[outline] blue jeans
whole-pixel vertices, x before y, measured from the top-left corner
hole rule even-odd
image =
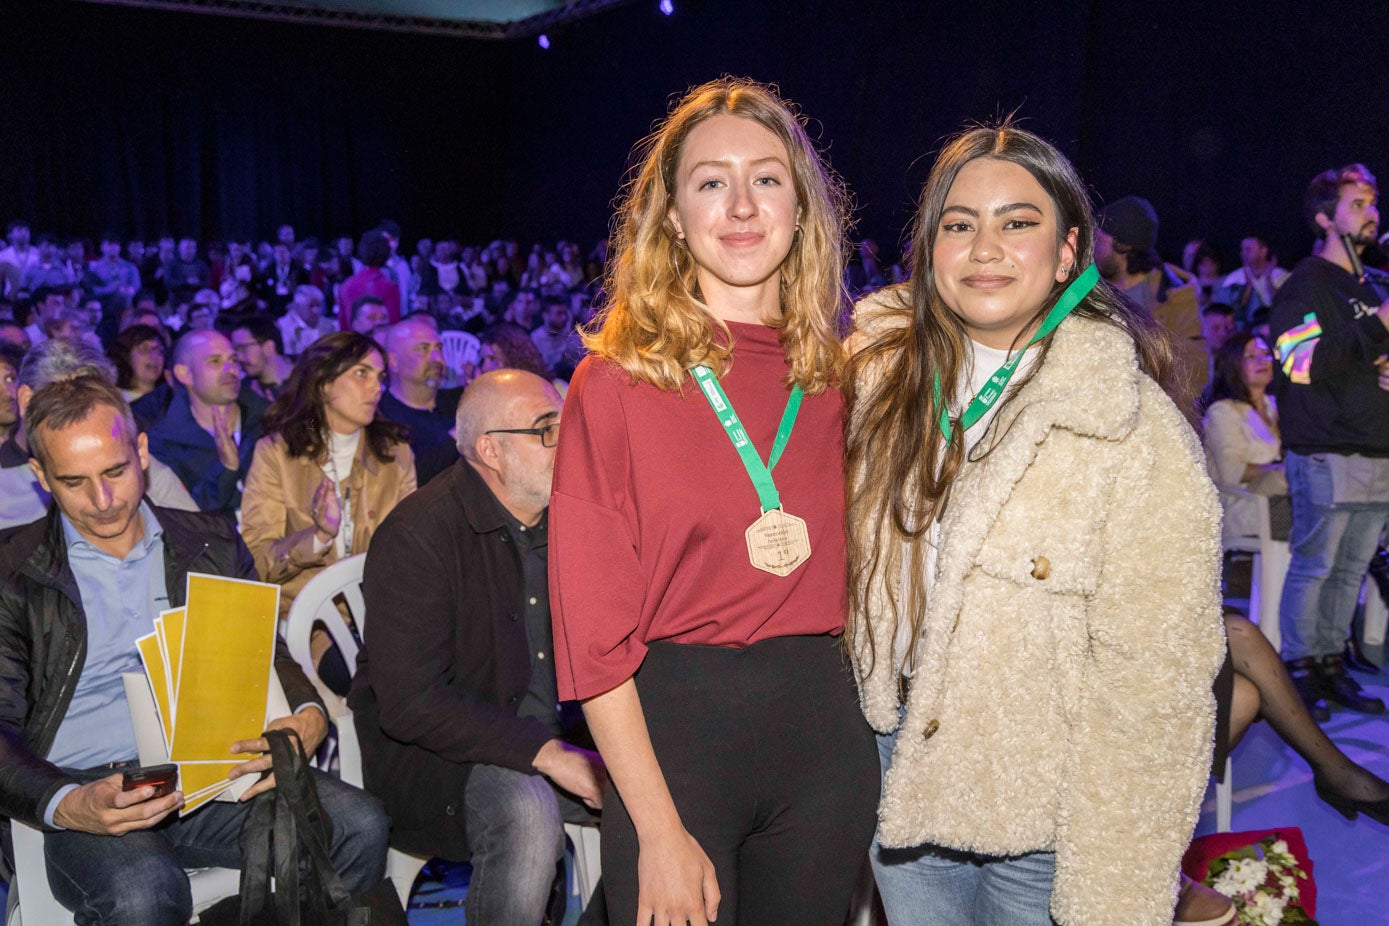
[[[870,855],[875,878],[888,920],[894,926],[1053,926],[1049,910],[1055,863],[1053,852],[1036,852],[1014,857],[988,856],[929,845],[900,849],[882,847],[875,838]],[[889,766],[896,739],[895,734],[876,736],[883,775]]]
[[[469,772],[464,797],[472,871],[464,907],[467,922],[499,926],[533,926],[542,920],[564,851],[563,818],[555,790],[544,777],[497,766],[478,764]]]
[[[1330,455],[1305,456],[1290,452],[1285,457],[1294,519],[1289,540],[1291,558],[1280,602],[1281,656],[1287,660],[1341,653],[1347,638],[1362,580],[1389,517],[1389,498],[1382,502],[1336,502]]]
[[[46,834],[44,844],[49,881],[54,898],[72,912],[78,926],[184,926],[192,915],[192,900],[185,868],[218,867],[239,868],[241,863],[241,831],[250,804],[212,801],[184,819],[168,818],[155,827],[117,837],[68,831]],[[321,803],[334,825],[330,851],[335,866],[353,895],[374,886],[384,877],[389,821],[377,798],[314,770],[314,778]],[[99,774],[83,773],[88,781],[111,773],[106,769]]]

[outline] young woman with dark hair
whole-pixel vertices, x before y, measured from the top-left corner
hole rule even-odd
[[[1210,472],[1218,488],[1244,490],[1281,501],[1270,503],[1276,539],[1286,539],[1291,517],[1276,401],[1267,391],[1272,379],[1272,354],[1266,341],[1254,334],[1238,332],[1215,353],[1211,403],[1204,417],[1203,438]],[[1221,496],[1224,512],[1223,530],[1227,536],[1244,536],[1258,534],[1257,500],[1232,493]]]
[[[315,574],[338,559],[365,551],[373,533],[398,502],[416,488],[414,460],[402,427],[381,417],[377,409],[388,377],[382,348],[372,339],[354,332],[338,332],[323,337],[301,353],[274,404],[261,420],[265,436],[257,443],[242,498],[242,533],[263,581],[282,584],[281,611],[285,615],[296,594]],[[316,663],[330,644],[324,633],[312,642]]]
[[[143,324],[136,324],[123,329],[116,337],[108,353],[116,367],[117,375],[116,384],[128,402],[133,402],[146,395],[165,382],[165,344],[159,329]]]
[[[1152,319],[1129,310],[1092,266],[1095,222],[1085,188],[1064,156],[1040,137],[1006,124],[966,131],[946,145],[925,183],[913,234],[912,280],[872,296],[859,306],[850,372],[849,481],[850,648],[859,674],[863,710],[878,733],[884,788],[872,861],[889,919],[895,924],[1170,924],[1180,859],[1194,826],[1208,775],[1214,714],[1211,684],[1224,653],[1219,592],[1219,511],[1196,438],[1167,393],[1171,349]]]
[[[871,734],[859,713],[839,640],[845,615],[840,314],[845,243],[843,195],[791,109],[767,86],[729,78],[690,90],[641,148],[616,224],[607,304],[566,400],[551,503],[551,589],[560,695],[580,699],[611,778],[603,803],[603,880],[612,923],[841,926],[871,832],[877,782]]]

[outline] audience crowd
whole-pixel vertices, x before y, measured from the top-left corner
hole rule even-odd
[[[546,508],[560,402],[585,349],[579,333],[600,301],[607,245],[478,243],[421,238],[408,250],[399,225],[387,220],[358,237],[302,238],[286,223],[268,240],[200,241],[192,237],[59,239],[16,219],[6,227],[0,270],[0,528],[17,528],[44,517],[58,489],[34,468],[21,410],[32,396],[54,382],[89,375],[114,388],[127,406],[102,413],[131,419],[148,466],[140,490],[166,520],[166,545],[182,542],[183,521],[165,509],[197,510],[237,522],[250,559],[224,571],[283,585],[283,609],[320,570],[388,536],[414,553],[392,557],[392,572],[415,576],[409,587],[388,586],[382,566],[368,576],[367,596],[410,611],[411,633],[439,644],[420,664],[449,676],[465,662],[486,703],[466,706],[470,742],[446,740],[399,697],[357,682],[353,699],[377,732],[364,737],[368,784],[406,777],[420,806],[384,798],[392,815],[421,814],[396,826],[410,834],[455,805],[434,807],[431,781],[467,789],[466,805],[515,796],[537,770],[560,788],[537,797],[553,820],[588,821],[601,800],[601,762],[556,721],[554,677],[536,687],[550,632],[543,552]],[[1094,261],[1109,286],[1163,324],[1175,343],[1189,419],[1204,443],[1211,477],[1222,491],[1226,536],[1255,534],[1266,502],[1275,539],[1293,539],[1293,591],[1283,607],[1306,610],[1331,570],[1292,525],[1320,516],[1304,498],[1310,460],[1330,453],[1389,455],[1389,435],[1304,435],[1286,447],[1274,387],[1276,365],[1298,386],[1326,375],[1304,354],[1303,311],[1316,312],[1314,266],[1286,270],[1259,229],[1240,239],[1236,261],[1204,237],[1191,240],[1174,264],[1157,254],[1158,216],[1151,202],[1129,195],[1100,211]],[[1385,710],[1343,668],[1366,665],[1344,624],[1327,629],[1285,612],[1283,656],[1297,692],[1314,719],[1327,718],[1327,700],[1371,714]],[[534,609],[508,611],[510,639],[475,640],[449,663],[450,620],[482,621],[428,565],[436,556],[390,516],[397,510],[468,562],[487,610],[502,614],[522,594]],[[411,836],[414,852],[472,851],[478,884],[488,884],[489,870],[540,865],[524,889],[546,901],[556,855],[547,849],[537,862],[516,862],[505,845]],[[850,256],[844,287],[855,298],[909,278],[906,260],[887,265],[875,241],[864,240]],[[384,634],[373,646],[372,670],[445,709],[445,699]],[[323,682],[346,693],[357,667],[345,666],[325,633],[312,646]],[[1377,575],[1389,595],[1389,570],[1379,534],[1357,521],[1356,583],[1378,542]],[[459,763],[506,772],[495,780],[457,783],[441,770]],[[1313,253],[1342,264],[1341,228],[1325,227]],[[1375,182],[1350,167],[1330,180],[1334,227],[1338,191]],[[1373,284],[1389,260],[1371,236],[1359,255]],[[479,537],[494,536],[523,555],[522,566],[500,564]],[[1280,319],[1280,290],[1298,291],[1296,318]],[[1371,788],[1357,806],[1372,813],[1385,814],[1383,794]],[[1370,384],[1389,391],[1389,359],[1380,356]],[[51,411],[45,443],[72,424]],[[70,811],[55,817],[62,791],[39,819],[75,823]],[[99,390],[79,399],[100,408],[115,393]],[[1364,499],[1381,520],[1389,496]],[[1382,345],[1384,335],[1358,329],[1361,340]],[[0,814],[34,816],[11,803]]]

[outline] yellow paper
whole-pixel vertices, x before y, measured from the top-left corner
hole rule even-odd
[[[177,724],[176,710],[182,655],[184,631],[186,620],[186,609],[173,609],[161,612],[157,623],[163,636],[166,649],[166,663],[169,668],[169,701],[175,712],[172,723]]]
[[[190,813],[207,802],[214,799],[232,784],[226,777],[230,770],[240,763],[234,762],[193,762],[179,763],[179,788],[184,794],[185,803],[180,810],[181,817]]]
[[[172,666],[176,686],[172,712],[175,720],[169,758],[175,762],[224,762],[229,746],[238,740],[258,738],[265,728],[268,690],[272,669],[280,586],[197,574],[189,574],[186,613],[181,635],[181,653]],[[166,621],[166,630],[172,658],[177,630],[175,621]],[[212,784],[216,778],[202,782]]]
[[[156,633],[136,639],[137,649],[144,664],[151,687],[160,725],[163,733],[165,749],[169,748],[172,738],[173,727],[168,685],[169,671]]]
[[[229,786],[231,782],[227,778],[228,772],[240,764],[239,760],[227,762],[189,762],[179,763],[179,779],[178,786],[185,796],[196,795],[205,790],[218,785]]]

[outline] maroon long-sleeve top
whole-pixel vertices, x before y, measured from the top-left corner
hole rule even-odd
[[[750,565],[744,532],[761,513],[756,490],[718,419],[691,379],[681,394],[631,382],[624,370],[590,357],[578,366],[565,401],[550,510],[549,575],[558,686],[561,699],[587,698],[609,690],[635,674],[651,641],[742,647],[772,637],[842,632],[847,605],[843,483],[843,401],[838,389],[805,398],[788,445],[773,472],[784,510],[806,520],[813,552],[807,562],[785,578],[767,574]],[[767,458],[787,401],[786,363],[774,328],[734,323],[733,364],[720,381],[764,462]]]

